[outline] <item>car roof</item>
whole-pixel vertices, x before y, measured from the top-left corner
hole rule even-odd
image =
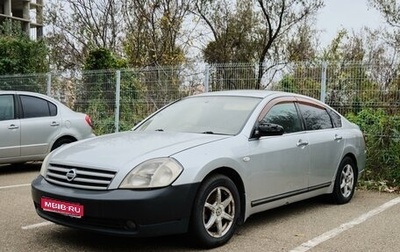
[[[313,102],[329,108],[332,109],[330,106],[312,97],[304,95],[293,93],[280,91],[260,90],[229,90],[227,91],[218,91],[208,92],[192,96],[194,97],[199,96],[227,96],[246,97],[250,97],[263,99],[267,97],[273,99],[275,98],[288,96],[306,99],[307,100],[311,102]]]
[[[276,91],[262,90],[229,90],[227,91],[216,91],[204,93],[196,95],[197,96],[236,96],[249,97],[264,98],[271,95],[286,94],[290,94],[288,93]]]
[[[45,94],[37,93],[36,92],[24,91],[6,90],[0,90],[0,94],[4,94],[25,95],[29,95],[39,97],[45,99],[46,99],[53,102],[58,104],[62,104],[62,103],[55,99]]]
[[[34,95],[38,95],[42,96],[43,94],[35,92],[25,91],[8,90],[0,90],[0,94],[21,94]]]
[[[49,99],[48,98],[52,99],[52,98],[45,94],[35,92],[25,91],[6,90],[0,90],[0,94],[12,94],[25,95],[29,95],[45,98]]]
[[[293,96],[309,98],[313,99],[311,97],[305,96],[298,94],[280,91],[260,90],[230,90],[226,91],[216,91],[208,92],[196,95],[194,96],[233,96],[250,97],[261,98],[265,98],[269,96],[273,96],[277,97],[282,96]]]

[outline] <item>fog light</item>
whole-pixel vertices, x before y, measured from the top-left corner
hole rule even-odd
[[[126,229],[131,230],[135,230],[137,228],[137,224],[136,226],[135,222],[129,220],[129,221],[126,222]]]

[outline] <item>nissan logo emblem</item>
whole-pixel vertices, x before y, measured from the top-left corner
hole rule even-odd
[[[70,182],[74,180],[77,175],[76,170],[74,169],[70,169],[66,174],[67,181],[68,181]]]

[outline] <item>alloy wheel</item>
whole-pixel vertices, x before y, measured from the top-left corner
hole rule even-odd
[[[209,235],[215,238],[223,237],[231,228],[233,224],[235,216],[235,203],[234,198],[230,190],[223,186],[219,186],[210,192],[206,199],[203,210],[203,224]]]
[[[354,172],[352,166],[349,164],[347,164],[343,169],[341,175],[341,179],[340,190],[342,195],[346,198],[350,196],[353,190],[354,184]]]

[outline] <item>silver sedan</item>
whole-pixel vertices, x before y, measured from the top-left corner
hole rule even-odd
[[[16,91],[0,91],[0,163],[21,163],[29,161],[43,160],[49,152],[65,144],[94,136],[92,132],[92,123],[90,117],[87,115],[73,111],[61,103],[47,96],[36,93]]]
[[[262,91],[241,90],[209,93],[184,98],[165,107],[145,119],[130,132],[112,134],[71,144],[50,154],[43,163],[40,176],[32,182],[32,195],[36,210],[41,217],[59,224],[80,229],[127,236],[154,236],[189,232],[195,243],[208,248],[220,246],[232,237],[237,226],[245,221],[252,214],[319,195],[326,195],[339,204],[348,203],[353,196],[357,180],[364,168],[366,156],[363,136],[359,128],[328,106],[312,98],[289,93]]]

